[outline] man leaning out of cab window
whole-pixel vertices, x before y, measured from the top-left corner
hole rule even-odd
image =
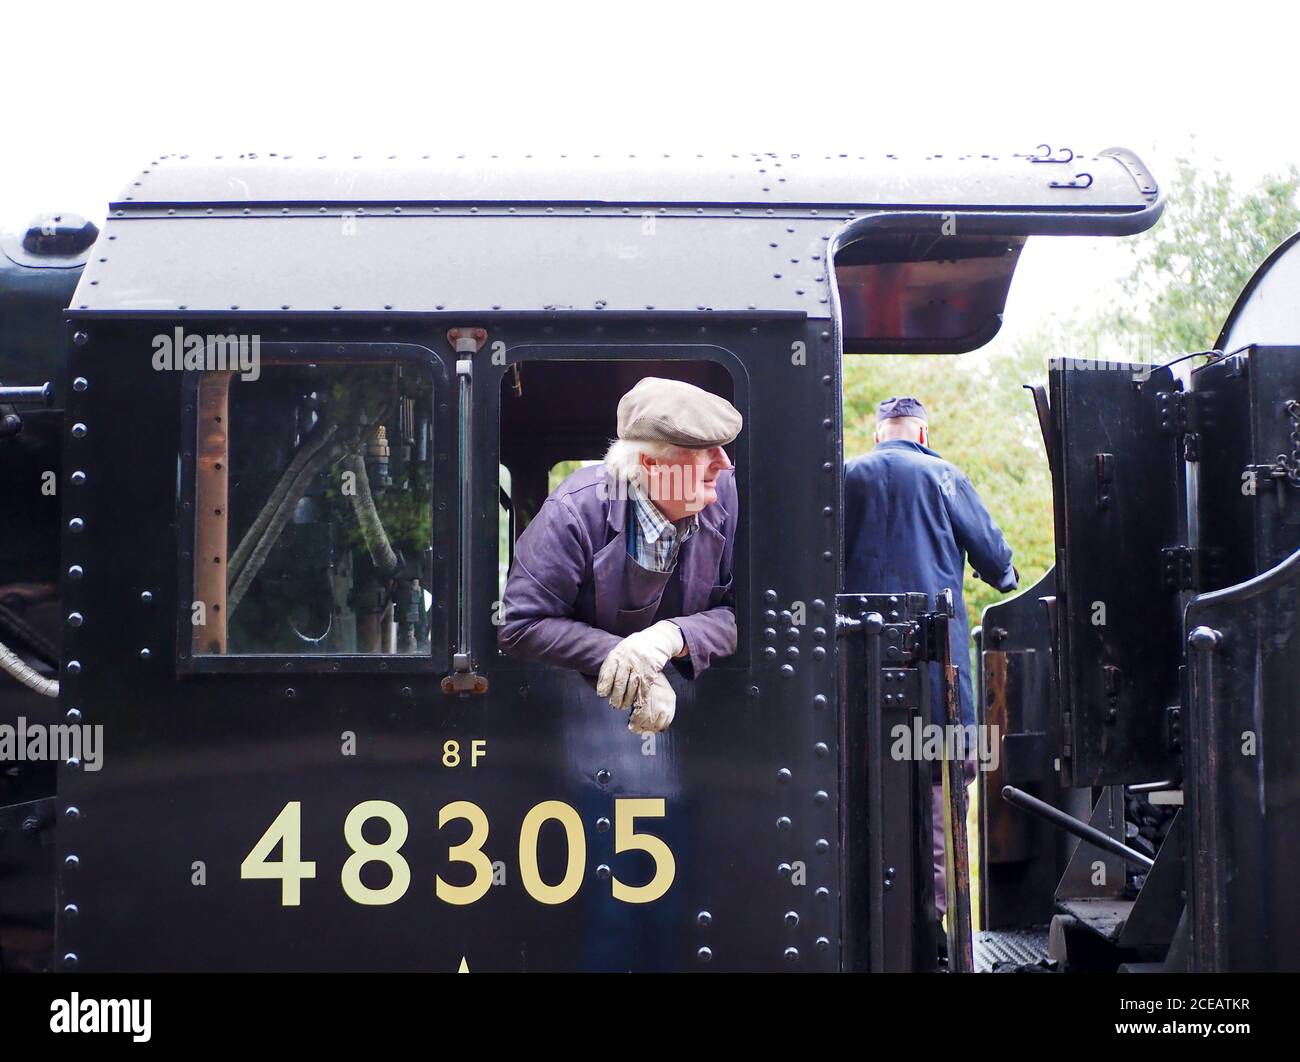
[[[640,380],[618,403],[616,438],[601,464],[584,467],[569,476],[551,493],[519,539],[504,595],[499,644],[507,654],[570,668],[595,681],[596,691],[618,710],[630,710],[629,729],[638,733],[664,730],[674,719],[677,696],[663,671],[670,660],[685,677],[695,678],[715,660],[733,654],[737,644],[732,565],[738,513],[737,492],[731,463],[723,447],[739,436],[742,415],[725,399],[684,382],[650,377]]]

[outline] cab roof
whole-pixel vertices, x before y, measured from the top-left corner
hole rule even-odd
[[[1158,191],[1153,178],[1133,153],[1116,147],[1089,157],[1068,152],[1010,155],[896,155],[660,154],[389,156],[310,156],[249,154],[205,159],[184,155],[163,156],[148,165],[113,202],[113,211],[133,212],[155,206],[214,205],[422,205],[487,204],[682,205],[753,207],[889,208],[998,207],[1138,212],[1149,206]]]
[[[837,294],[828,265],[839,249],[882,232],[936,234],[944,218],[961,235],[1022,238],[1032,233],[1128,234],[1152,225],[1163,207],[1157,184],[1139,158],[1121,147],[1086,155],[1043,147],[1023,154],[946,156],[721,154],[457,156],[163,156],[151,162],[116,199],[69,311],[72,316],[120,315],[561,312],[789,313],[826,318],[835,316]]]

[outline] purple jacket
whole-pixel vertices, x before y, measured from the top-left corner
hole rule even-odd
[[[683,543],[673,573],[650,573],[627,553],[626,526],[628,499],[611,496],[603,466],[593,465],[574,472],[553,491],[518,540],[504,596],[498,646],[509,655],[545,662],[595,676],[611,649],[626,636],[665,618],[675,620],[683,632],[688,655],[674,661],[688,677],[697,677],[714,659],[734,654],[737,644],[732,563],[738,508],[734,473],[724,472],[717,481],[718,500],[700,512],[698,530]]]

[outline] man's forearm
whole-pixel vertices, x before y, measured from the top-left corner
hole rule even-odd
[[[716,659],[733,655],[736,651],[738,639],[734,609],[729,606],[720,606],[688,616],[677,617],[673,620],[683,632],[686,653],[683,662],[688,662],[691,677],[696,677]]]
[[[1019,580],[1019,571],[1009,562],[1004,568],[998,570],[997,574],[993,574],[980,570],[974,570],[975,577],[1004,593],[1017,589]]]
[[[565,617],[543,616],[508,619],[501,625],[499,639],[500,648],[509,656],[538,661],[572,669],[594,678],[609,653],[621,640],[618,636],[577,620]]]

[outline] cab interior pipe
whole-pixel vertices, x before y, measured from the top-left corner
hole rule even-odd
[[[299,468],[298,472],[267,521],[259,538],[241,569],[231,582],[227,605],[228,615],[233,615],[252,582],[260,571],[299,501],[315,476],[338,455],[336,444],[322,440],[322,444]],[[332,437],[337,426],[331,426],[328,433]]]
[[[1155,865],[1154,860],[1124,844],[1094,827],[1023,791],[1011,786],[1003,786],[1002,796],[1011,804],[1038,816],[1094,846],[1118,856],[1131,863],[1150,871]]]
[[[345,469],[355,474],[355,492],[349,496],[366,548],[376,568],[386,577],[396,573],[399,563],[376,508],[370,486],[364,458],[360,453],[353,453],[344,462]]]
[[[59,694],[59,683],[57,679],[48,679],[41,675],[24,662],[14,651],[4,644],[0,642],[0,668],[27,687],[44,696],[57,698]]]
[[[303,469],[333,437],[338,428],[337,424],[323,422],[302,443],[272,491],[269,497],[231,557],[229,563],[228,580],[232,587],[239,578],[249,559],[263,541],[267,527],[286,504],[296,505],[300,495],[289,500],[290,491],[298,481]]]

